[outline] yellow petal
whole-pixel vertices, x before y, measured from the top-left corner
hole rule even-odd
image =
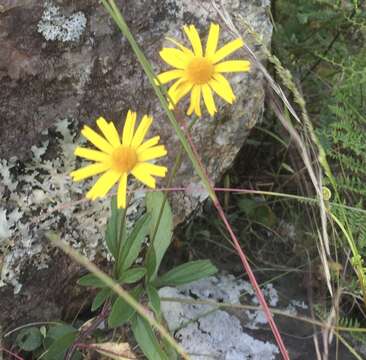
[[[139,126],[138,127],[131,143],[131,147],[135,148],[139,147],[142,143],[146,134],[148,131],[152,123],[153,119],[151,116],[144,115]]]
[[[175,92],[180,84],[184,82],[186,80],[183,78],[181,78],[174,82],[174,83],[169,89],[167,93],[168,95],[168,97],[169,109],[173,109],[174,107],[173,105],[174,101],[173,99],[175,95]]]
[[[220,64],[215,65],[215,72],[220,72],[218,73],[225,72],[246,72],[250,70],[250,62],[245,60],[230,60],[232,61],[227,61],[219,63]]]
[[[198,33],[197,30],[194,25],[189,25],[191,26],[184,26],[183,28],[192,46],[194,53],[195,56],[201,57],[203,54],[201,41]]]
[[[136,150],[137,154],[138,154],[147,149],[158,144],[159,140],[160,140],[160,136],[156,136],[148,140],[139,146]]]
[[[181,82],[177,87],[176,85],[175,89],[170,88],[168,92],[168,97],[169,95],[170,100],[172,100],[174,104],[177,104],[184,96],[188,94],[191,89],[192,89],[193,85],[191,82],[185,81],[186,82]]]
[[[110,165],[106,163],[95,163],[74,171],[70,173],[70,175],[73,179],[75,181],[80,181],[87,178],[108,170],[110,167]]]
[[[99,128],[102,132],[104,136],[109,142],[109,143],[113,145],[113,147],[117,147],[120,146],[120,142],[118,133],[115,126],[113,122],[107,123],[107,122],[103,117],[99,117],[96,122]]]
[[[98,162],[103,162],[107,161],[110,157],[109,155],[103,152],[96,150],[89,149],[87,148],[77,147],[74,152],[75,156],[81,157],[90,160]]]
[[[208,84],[204,84],[202,87],[202,91],[204,102],[210,115],[213,116],[217,110],[215,104],[211,89]]]
[[[144,164],[137,164],[131,172],[138,180],[146,185],[151,188],[155,188],[156,184],[155,180],[150,174],[145,171],[144,170]]]
[[[146,163],[142,163],[141,166],[146,172],[153,176],[164,177],[165,177],[168,170],[165,166],[161,166],[145,162]]]
[[[191,99],[190,106],[187,113],[189,115],[193,114],[193,110],[197,116],[200,117],[201,115],[200,103],[201,95],[201,86],[199,85],[195,85],[192,90],[191,95]]]
[[[118,186],[117,199],[117,207],[120,208],[126,208],[126,203],[127,181],[127,177],[128,177],[127,173],[123,173],[123,175],[122,175]]]
[[[186,81],[184,78],[181,78],[179,79],[173,83],[173,84],[169,89],[169,91],[173,92],[177,91],[176,90],[180,85],[181,84]]]
[[[232,89],[230,84],[223,75],[219,74],[214,74],[214,79],[210,80],[209,84],[214,91],[227,102],[231,104],[235,101],[235,96]]]
[[[198,117],[201,117],[202,114],[201,113],[200,103],[201,99],[201,86],[196,86],[198,90],[197,89],[197,93],[195,101],[195,112]]]
[[[159,53],[162,59],[169,65],[178,69],[185,69],[188,65],[190,58],[187,54],[182,51],[178,49],[172,48],[163,48]]]
[[[184,70],[177,69],[168,71],[162,73],[157,76],[158,79],[161,84],[165,84],[173,80],[184,76]]]
[[[179,47],[179,49],[183,51],[185,53],[191,57],[195,56],[194,55],[192,51],[186,47],[184,46],[174,39],[169,37],[165,38],[174,44]]]
[[[211,59],[213,63],[216,63],[234,52],[240,48],[244,45],[243,41],[239,38],[228,43],[218,50],[217,52],[213,54],[212,59]]]
[[[192,90],[190,100],[190,104],[187,111],[187,115],[191,115],[193,113],[195,106],[195,101],[193,99],[193,91],[195,88],[195,86]]]
[[[85,125],[81,132],[84,137],[88,139],[91,143],[97,147],[97,148],[106,153],[111,154],[114,148],[113,147],[110,143],[97,133],[89,127]]]
[[[100,198],[105,196],[108,192],[115,184],[121,176],[121,173],[118,172],[112,169],[110,169],[104,174],[99,178],[92,188],[88,192],[86,195],[86,198],[93,200],[97,199],[98,197]]]
[[[215,24],[212,23],[210,27],[210,28],[207,41],[205,55],[207,57],[214,55],[215,51],[216,51],[219,37],[219,33],[220,29],[219,25]]]
[[[133,137],[135,126],[136,119],[137,115],[136,112],[132,112],[130,109],[127,114],[125,124],[123,130],[122,140],[122,144],[125,146],[129,146],[131,144]]]
[[[138,161],[141,162],[142,162],[150,160],[161,157],[166,155],[167,153],[166,149],[164,145],[159,145],[147,149],[138,154]]]

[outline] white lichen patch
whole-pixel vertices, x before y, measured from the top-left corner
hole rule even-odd
[[[0,243],[10,237],[11,233],[10,227],[12,226],[6,217],[6,210],[4,209],[0,209]]]
[[[255,294],[250,283],[234,276],[229,274],[219,274],[177,288],[167,287],[158,290],[162,299],[161,306],[164,317],[170,330],[194,360],[208,359],[243,360],[268,360],[277,358],[278,349],[274,344],[256,339],[255,334],[262,331],[261,328],[266,328],[267,320],[262,310],[249,310],[227,307],[218,308],[215,304],[239,304],[243,302],[252,305],[258,304]],[[277,308],[281,303],[277,289],[270,283],[262,287],[263,293],[270,306]],[[302,301],[292,300],[287,304],[281,304],[287,306],[284,311],[290,307],[305,310],[308,306]],[[175,298],[173,302],[163,298]],[[250,335],[246,333],[246,329],[251,329]],[[203,304],[207,300],[214,303]]]
[[[269,283],[264,286],[262,290],[263,294],[268,301],[270,306],[274,307],[278,305],[279,299],[278,293],[276,289],[274,288],[273,284]],[[259,302],[257,298],[255,296],[252,300],[253,303],[255,304],[259,304]]]
[[[216,309],[214,305],[204,304],[195,304],[194,300],[208,300],[220,303],[239,303],[241,294],[247,288],[247,283],[230,275],[220,275],[211,277],[177,288],[165,287],[158,292],[161,297],[180,298],[185,300],[185,303],[162,301],[162,311],[169,328],[194,360],[213,359],[238,360],[249,360],[274,359],[279,352],[276,346],[268,342],[258,340],[245,332],[239,319],[225,311]]]
[[[285,312],[289,314],[290,315],[295,316],[299,315],[298,314],[299,309],[300,311],[307,310],[308,308],[308,307],[304,302],[304,301],[295,300],[291,300],[290,302],[284,311]]]
[[[45,153],[49,144],[49,142],[47,139],[42,145],[38,147],[34,145],[31,148],[32,153],[35,160],[40,161],[41,161],[41,158]]]
[[[54,156],[50,156],[49,141],[44,141],[40,147],[31,147],[33,158],[27,163],[20,163],[15,157],[8,160],[0,160],[0,184],[3,195],[0,201],[0,257],[2,261],[0,265],[0,286],[12,285],[17,293],[21,288],[20,275],[30,263],[34,271],[47,267],[52,259],[53,249],[45,234],[49,231],[57,232],[61,238],[70,244],[82,254],[93,260],[96,254],[108,257],[104,241],[105,226],[109,211],[109,198],[91,203],[80,199],[90,187],[93,180],[76,183],[71,180],[69,172],[86,164],[74,156],[73,152],[77,144],[81,143],[82,139],[76,139],[74,132],[70,129],[74,123],[66,119],[58,122],[55,131],[59,140],[54,146]],[[143,211],[141,196],[137,203],[133,200],[128,216],[132,220],[137,218]],[[131,220],[127,226],[133,225]]]
[[[304,301],[296,300],[291,300],[290,304],[294,305],[293,306],[298,308],[301,309],[305,310],[308,309],[308,305],[306,305]]]
[[[15,224],[21,219],[22,215],[21,211],[20,210],[16,208],[11,211],[8,211],[8,215],[6,210],[2,208],[0,208],[0,246],[2,240],[5,240],[10,237],[13,233]]]
[[[46,2],[44,10],[40,21],[37,26],[38,32],[42,34],[45,39],[51,41],[57,41],[65,42],[78,41],[80,38],[86,27],[87,20],[84,14],[80,11],[68,16],[63,15],[60,8],[54,5],[50,2]]]

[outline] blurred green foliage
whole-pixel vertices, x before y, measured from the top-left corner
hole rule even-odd
[[[366,2],[354,0],[278,0],[273,2],[273,11],[276,22],[276,29],[274,37],[274,50],[284,64],[297,78],[303,93],[311,119],[316,126],[318,135],[331,163],[338,187],[346,204],[364,208],[366,200],[366,85]],[[362,254],[366,256],[366,215],[347,210],[348,221]]]

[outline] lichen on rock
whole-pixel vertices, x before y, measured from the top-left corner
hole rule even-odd
[[[91,259],[100,255],[106,257],[103,241],[104,227],[108,213],[109,199],[98,201],[91,206],[81,198],[91,183],[73,184],[67,173],[77,167],[78,162],[72,154],[76,141],[74,130],[85,124],[92,125],[98,116],[114,121],[121,132],[123,124],[122,120],[129,109],[155,116],[152,131],[159,134],[169,153],[163,164],[171,169],[180,150],[179,142],[127,40],[123,37],[98,0],[59,1],[15,0],[8,2],[0,17],[0,36],[4,45],[0,50],[0,115],[0,160],[0,190],[4,195],[0,201],[0,264],[2,285],[9,285],[0,288],[0,305],[7,301],[8,307],[0,316],[0,322],[31,321],[43,318],[43,314],[36,316],[33,311],[25,311],[22,318],[13,309],[13,285],[18,292],[23,284],[24,293],[37,295],[39,301],[53,299],[51,308],[62,307],[54,290],[57,284],[34,283],[38,273],[44,279],[50,279],[50,271],[54,268],[54,274],[59,275],[58,269],[63,268],[63,274],[77,275],[77,270],[51,247],[45,236],[47,229],[59,232],[63,238]],[[230,107],[218,99],[219,114],[213,119],[206,115],[193,126],[191,136],[212,183],[216,182],[228,168],[245,141],[250,127],[263,116],[264,92],[261,73],[254,67],[250,73],[233,75],[230,80],[238,100]],[[195,24],[204,40],[211,22],[221,22],[209,0],[167,0],[152,2],[148,8],[143,0],[132,1],[116,0],[131,30],[157,73],[165,70],[158,53],[169,35],[184,43],[183,24]],[[187,188],[187,192],[170,194],[175,223],[183,222],[207,197],[207,193],[201,186],[188,157],[183,154],[182,163],[172,185]],[[263,38],[264,44],[269,44],[272,27],[263,1],[251,0],[246,1],[226,0],[225,6],[229,14],[240,13]],[[231,34],[222,27],[219,47],[232,39]],[[246,34],[245,40],[261,59],[260,46],[253,46],[254,39]],[[137,201],[129,211],[137,215],[144,211]],[[58,280],[63,284],[71,280],[66,277]],[[22,291],[15,299],[23,302]],[[25,300],[19,308],[28,309]],[[50,288],[46,297],[41,290]],[[243,50],[240,56],[247,58]]]
[[[79,40],[86,27],[87,20],[83,12],[80,11],[68,16],[63,15],[60,8],[47,1],[44,6],[44,10],[42,17],[37,26],[38,28],[38,32],[42,34],[46,40],[53,41],[57,40],[62,42],[77,41]]]
[[[192,354],[192,360],[202,360],[209,358],[232,360],[263,360],[274,360],[279,352],[276,346],[268,341],[260,341],[245,331],[249,327],[247,322],[241,322],[238,317],[222,309],[218,309],[215,305],[207,304],[194,304],[195,300],[231,304],[240,304],[240,297],[247,292],[253,293],[250,283],[226,274],[218,275],[203,279],[177,288],[167,287],[160,289],[159,294],[162,298],[162,312],[169,328],[188,353]],[[163,298],[173,298],[177,301],[171,302]],[[261,313],[260,310],[253,313]]]
[[[254,290],[249,282],[240,277],[225,273],[221,273],[179,287],[164,287],[159,290],[162,313],[169,329],[187,352],[191,355],[193,360],[217,359],[234,360],[273,360],[279,358],[279,351],[270,333],[265,315],[261,309],[246,309],[247,305],[252,306],[259,306]],[[288,286],[290,280],[298,285],[298,278],[286,278],[281,286],[279,282],[265,284],[262,289],[267,302],[272,307],[294,316],[303,316],[307,311],[307,306],[303,300],[289,299]],[[291,334],[292,329],[299,327],[298,322],[277,320],[286,330],[279,328],[285,333]],[[289,352],[293,346],[298,352],[299,345],[287,339],[286,344]],[[304,337],[299,339],[299,343],[303,344]],[[305,328],[304,323],[300,323],[302,328]],[[296,296],[300,295],[297,290]],[[242,309],[241,304],[245,304]]]
[[[69,173],[80,164],[80,160],[75,157],[73,153],[77,143],[83,141],[77,138],[72,128],[72,122],[66,118],[56,124],[53,134],[60,138],[54,145],[58,148],[55,157],[46,157],[49,144],[48,140],[44,141],[39,147],[33,146],[31,150],[33,154],[32,161],[23,164],[14,157],[0,162],[0,179],[3,185],[4,197],[2,207],[0,205],[0,253],[4,259],[0,265],[0,286],[13,285],[15,293],[19,292],[22,286],[20,278],[22,270],[30,260],[35,271],[47,267],[52,260],[53,248],[46,236],[47,231],[55,231],[60,234],[61,238],[92,260],[98,255],[108,258],[104,241],[105,225],[109,210],[109,198],[103,199],[90,205],[88,201],[79,200],[80,195],[86,192],[92,181],[77,183],[72,181]],[[141,206],[142,198],[137,194],[128,212],[128,216],[137,217],[142,211]],[[48,130],[43,135],[48,136]],[[128,226],[132,226],[131,220]]]

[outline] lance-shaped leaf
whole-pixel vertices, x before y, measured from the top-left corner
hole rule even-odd
[[[118,246],[119,234],[122,222],[123,210],[117,208],[117,200],[114,195],[111,200],[111,214],[108,220],[107,224],[105,237],[107,246],[110,252],[116,260],[118,256]]]
[[[146,206],[148,211],[152,217],[150,223],[149,233],[155,255],[155,267],[153,272],[149,274],[152,279],[156,276],[158,270],[163,257],[171,241],[173,229],[173,218],[171,209],[169,203],[165,198],[165,195],[161,192],[151,192],[146,195]],[[147,256],[154,255],[149,252]],[[148,258],[146,262],[150,262]]]
[[[138,220],[132,232],[127,238],[127,240],[123,243],[120,257],[118,262],[119,266],[118,273],[121,274],[127,269],[131,266],[136,259],[140,251],[143,242],[145,238],[148,234],[149,229],[148,227],[151,217],[149,213],[147,213]]]
[[[163,275],[155,281],[156,287],[171,286],[176,286],[186,284],[214,274],[218,271],[216,267],[208,260],[196,260],[181,265],[174,268]]]
[[[136,310],[132,307],[122,298],[118,297],[113,304],[110,314],[108,318],[108,323],[109,327],[115,327],[120,326],[126,322],[132,317]],[[129,293],[137,301],[142,292],[142,287],[138,286]]]
[[[123,272],[119,279],[119,282],[123,284],[131,284],[136,282],[143,278],[146,273],[146,269],[143,267],[137,267],[126,270],[124,273]]]
[[[131,320],[132,330],[135,338],[140,348],[145,355],[149,360],[168,360],[167,356],[162,349],[150,325],[147,321],[137,314],[135,314]]]

